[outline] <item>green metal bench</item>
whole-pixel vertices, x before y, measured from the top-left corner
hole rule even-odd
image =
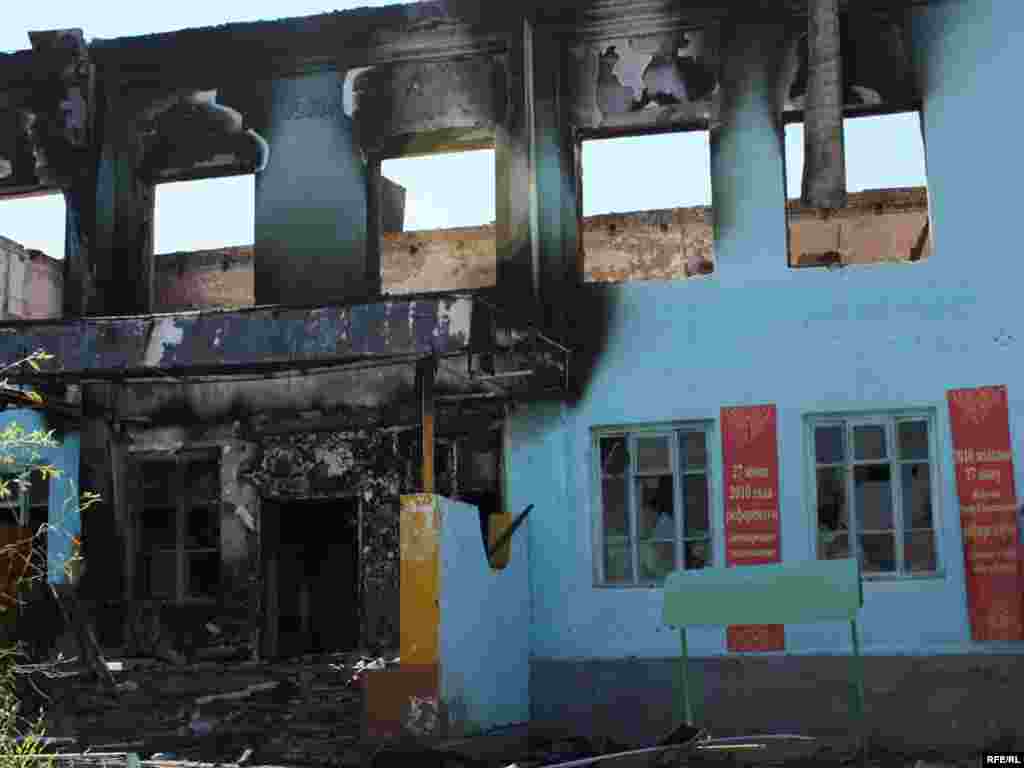
[[[680,628],[681,646],[678,705],[678,714],[688,723],[694,724],[695,697],[698,693],[688,662],[686,627],[704,625],[773,624],[807,623],[832,620],[849,621],[852,646],[852,714],[857,723],[862,747],[864,734],[864,689],[863,666],[860,652],[856,616],[864,601],[858,561],[854,558],[752,566],[675,571],[667,578],[664,589],[663,619],[666,625]]]

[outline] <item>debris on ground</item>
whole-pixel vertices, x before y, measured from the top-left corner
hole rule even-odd
[[[637,748],[605,739],[589,739],[567,733],[535,740],[517,754],[494,755],[486,760],[410,743],[375,748],[362,742],[363,690],[360,684],[368,670],[388,669],[400,663],[397,654],[368,655],[365,651],[311,656],[272,662],[196,662],[182,666],[152,658],[113,659],[105,662],[117,685],[114,691],[98,688],[85,666],[63,661],[59,667],[26,668],[20,678],[33,678],[25,694],[45,697],[25,704],[27,710],[45,704],[49,747],[60,755],[57,762],[68,768],[91,766],[128,766],[130,753],[142,758],[138,768],[192,768],[284,766],[316,768],[340,766],[450,766],[454,768],[545,768],[597,757],[591,764],[612,768],[659,765],[656,755],[612,759],[609,755]],[[772,765],[835,768],[951,768],[976,764],[976,753],[898,752],[875,746],[866,758],[824,746],[812,756],[779,755]],[[689,758],[691,765],[724,765],[724,755],[701,754]],[[667,753],[665,765],[679,765],[677,757]]]
[[[361,746],[363,706],[362,689],[351,682],[369,668],[380,668],[364,653],[336,653],[263,663],[248,661],[226,662],[203,661],[180,665],[152,658],[110,660],[107,665],[116,682],[116,691],[100,690],[87,674],[65,674],[58,678],[32,674],[41,694],[33,707],[45,706],[49,734],[65,738],[58,751],[77,755],[102,754],[110,755],[109,765],[125,765],[128,753],[137,753],[145,761],[260,765],[319,766],[358,765],[362,762]],[[396,654],[379,657],[389,667]]]
[[[384,657],[370,658],[372,657],[362,657],[352,666],[352,673],[348,685],[353,686],[359,685],[363,677],[367,671],[381,670],[397,666],[400,662],[399,656],[389,660]],[[339,665],[335,665],[335,668],[341,670]]]

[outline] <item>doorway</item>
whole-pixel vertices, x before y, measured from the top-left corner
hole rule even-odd
[[[273,657],[287,657],[354,649],[358,645],[360,633],[358,531],[358,501],[355,497],[331,500],[301,501],[283,501],[264,505],[264,574],[266,589],[267,633],[264,654]]]

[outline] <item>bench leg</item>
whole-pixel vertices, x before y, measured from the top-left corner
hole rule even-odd
[[[858,747],[863,754],[867,747],[867,727],[865,703],[864,674],[863,658],[860,653],[860,645],[856,620],[852,619],[850,623],[852,647],[852,677],[853,699],[851,708],[857,730],[857,737]]]
[[[691,672],[688,662],[688,652],[685,626],[680,631],[681,653],[677,687],[676,720],[690,724],[694,724],[694,711],[691,680]]]

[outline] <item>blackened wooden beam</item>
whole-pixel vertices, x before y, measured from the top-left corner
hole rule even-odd
[[[436,361],[432,358],[426,358],[417,363],[417,388],[420,410],[421,450],[421,482],[422,492],[428,494],[434,493],[435,485],[435,417],[434,384],[437,367]]]

